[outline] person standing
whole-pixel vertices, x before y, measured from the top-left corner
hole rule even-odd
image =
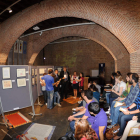
[[[78,83],[77,79],[78,81],[78,77],[75,70],[73,77],[72,75],[71,79],[73,87],[74,97],[75,98],[77,98],[77,92]]]
[[[66,67],[63,67],[63,71],[60,72],[60,78],[62,79],[61,82],[62,87],[61,92],[61,99],[63,99],[65,94],[65,99],[67,98],[67,92],[69,81],[70,81],[69,72],[68,72]]]
[[[41,87],[41,88],[44,98],[44,104],[48,105],[47,104],[47,96],[46,85],[44,80],[42,80],[40,81]],[[47,75],[47,73],[44,73],[43,76]]]
[[[60,102],[59,88],[59,84],[61,80],[62,79],[59,79],[58,75],[58,71],[56,68],[54,72],[55,75],[54,80],[56,84],[54,86],[54,105],[56,105],[60,107],[61,107]],[[56,100],[57,97],[57,102]]]
[[[48,75],[43,76],[40,80],[40,81],[45,80],[46,85],[47,97],[48,97],[47,100],[47,108],[52,109],[53,107],[53,103],[54,89],[53,84],[54,86],[54,78],[52,77],[53,71],[54,70],[50,69],[49,68]]]
[[[79,80],[76,79],[76,81],[80,82],[79,83],[79,87],[82,92],[84,89],[84,76],[83,72],[80,72]]]

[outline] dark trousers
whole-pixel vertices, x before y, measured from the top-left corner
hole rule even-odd
[[[47,91],[45,90],[46,91],[42,91],[44,98],[44,103],[47,103]]]
[[[63,83],[62,86],[61,95],[61,99],[63,99],[65,95],[65,100],[67,97],[68,85],[68,81],[67,81]]]
[[[137,115],[135,114],[126,115],[122,112],[121,112],[118,119],[118,124],[120,125],[120,129],[117,135],[120,136],[122,136],[125,128],[126,126],[126,122],[130,121],[131,119],[132,121],[132,117]],[[133,107],[135,108],[129,109],[129,111],[133,111],[136,110],[137,107]]]

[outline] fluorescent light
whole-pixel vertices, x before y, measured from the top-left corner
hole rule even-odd
[[[33,30],[37,30],[41,29],[37,26],[33,27]]]

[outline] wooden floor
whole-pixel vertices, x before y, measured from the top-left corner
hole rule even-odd
[[[41,113],[44,115],[40,116],[36,116],[33,120],[32,119],[30,115],[27,114],[32,111],[31,107],[26,108],[18,110],[20,111],[20,112],[33,122],[36,123],[51,125],[56,126],[56,128],[51,139],[52,140],[58,140],[58,138],[65,135],[67,131],[67,128],[69,128],[69,123],[67,119],[72,113],[72,108],[79,106],[77,105],[79,104],[75,104],[73,105],[68,103],[64,101],[61,103],[62,107],[55,106],[52,110],[47,109],[46,105],[42,106],[43,107],[37,106],[35,106],[35,112],[37,113]],[[7,129],[4,125],[0,125],[0,140],[12,140],[12,139],[5,135],[1,130],[1,129],[5,130],[9,134],[14,137],[18,134],[22,134],[30,125],[31,123],[12,129],[17,133],[15,133],[11,130],[7,130]],[[43,104],[43,97],[41,97],[41,101]],[[17,111],[12,111],[14,112],[9,112],[12,113]],[[6,114],[10,113],[8,112],[9,113],[4,113]],[[2,117],[1,118],[2,120]]]

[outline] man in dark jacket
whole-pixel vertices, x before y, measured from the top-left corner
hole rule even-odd
[[[63,99],[65,94],[65,99],[67,98],[68,85],[70,80],[69,73],[70,72],[68,72],[66,67],[63,67],[63,71],[60,72],[60,78],[62,79],[61,82],[62,87],[61,94],[61,99]]]

